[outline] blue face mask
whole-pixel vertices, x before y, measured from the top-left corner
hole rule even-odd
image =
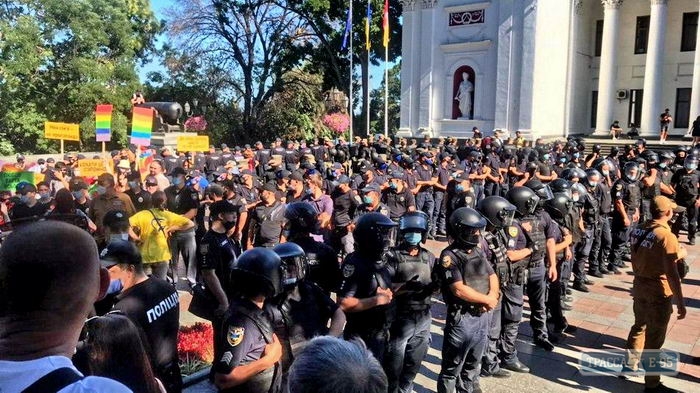
[[[574,153],[573,156],[573,158],[579,158],[580,154],[578,153]]]
[[[128,182],[129,188],[134,191],[137,191],[139,188],[139,184],[138,182],[130,181],[132,182]]]
[[[364,195],[362,199],[365,204],[371,204],[373,201],[372,197],[368,195]]]
[[[182,184],[183,182],[183,180],[179,177],[175,177],[174,179],[173,177],[172,183],[173,185],[178,186]]]
[[[393,190],[396,190],[398,186],[396,185],[398,184],[391,182],[393,183],[389,183],[389,187]]]
[[[566,158],[563,157],[558,160],[562,163],[566,163]]]
[[[459,192],[463,192],[464,190],[464,189],[463,185],[459,184],[457,184],[455,188],[456,191]]]
[[[698,167],[698,165],[694,164],[689,164],[684,166],[688,170],[696,170]]]
[[[419,244],[422,239],[422,235],[421,233],[413,232],[408,232],[403,235],[405,241],[409,244],[414,246]]]
[[[550,159],[550,155],[548,154],[544,154],[543,157],[544,160],[548,160]]]
[[[425,162],[425,164],[429,165],[433,165],[434,162],[433,159],[426,159]]]
[[[25,204],[29,202],[29,198],[30,199],[28,195],[21,195],[20,198],[20,202]]]
[[[102,186],[97,186],[96,189],[97,194],[102,195],[104,195],[106,192],[106,187]]]
[[[74,199],[78,200],[82,198],[83,194],[83,192],[81,191],[74,191],[76,192],[72,192]]]
[[[659,168],[664,169],[667,167],[667,163],[665,162],[660,163],[658,164]]]

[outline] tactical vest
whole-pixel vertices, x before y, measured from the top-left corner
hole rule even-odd
[[[397,261],[395,276],[395,282],[402,282],[415,281],[426,287],[430,286],[432,282],[431,271],[431,253],[421,248],[417,256],[412,256],[402,252],[406,250],[396,249],[391,251],[392,255]],[[397,298],[397,311],[420,311],[429,309],[431,304],[430,294],[426,295],[421,293],[404,296],[400,299]],[[417,277],[416,281],[413,277]]]
[[[227,393],[278,393],[281,389],[281,379],[280,364],[275,365],[257,374],[242,384],[226,390],[221,391]],[[272,343],[273,339],[274,328],[271,324],[269,320],[259,320],[252,316],[246,308],[238,304],[234,304],[232,312],[243,315],[254,323],[267,344]],[[254,360],[247,361],[243,360],[240,365],[245,365],[254,361]],[[255,334],[253,331],[249,334]]]
[[[490,281],[488,275],[478,275],[475,273],[482,264],[487,264],[488,262],[483,251],[477,247],[473,247],[470,252],[465,251],[455,248],[451,248],[445,251],[454,257],[452,263],[457,263],[463,279],[463,283],[481,294],[488,294],[490,285]],[[443,296],[449,308],[453,310],[457,309],[474,314],[479,314],[482,304],[470,303],[456,297],[446,285],[443,289]]]
[[[584,205],[583,216],[584,222],[588,225],[593,225],[597,224],[599,218],[600,206],[600,202],[590,193],[586,195],[586,199]]]
[[[529,232],[523,230],[524,235],[528,239],[528,243],[530,244],[539,245],[538,250],[533,252],[530,257],[531,263],[542,261],[546,254],[546,241],[547,241],[543,226],[540,220],[534,215],[530,215],[520,219],[521,225],[529,223],[533,229]]]
[[[484,238],[492,255],[490,262],[499,279],[500,286],[504,286],[509,282],[511,277],[510,272],[509,260],[506,253],[506,242],[501,228],[495,234],[488,231],[484,232]]]
[[[624,207],[628,210],[635,210],[640,206],[641,202],[641,191],[638,182],[631,182],[623,181],[626,186],[625,194],[623,200]]]
[[[647,186],[643,185],[641,193],[644,200],[650,200],[659,195],[660,195],[661,172],[657,170],[657,174],[654,182],[651,186]]]
[[[698,188],[696,182],[697,177],[696,177],[695,173],[689,174],[687,172],[681,176],[676,188],[677,194],[677,200],[680,202],[689,202],[694,201],[698,194]]]

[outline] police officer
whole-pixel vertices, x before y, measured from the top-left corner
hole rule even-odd
[[[391,241],[396,224],[383,214],[373,212],[365,214],[358,219],[353,235],[356,243],[354,252],[348,255],[343,263],[342,270],[343,279],[338,294],[338,303],[347,316],[347,323],[345,329],[345,338],[360,337],[379,361],[383,361],[386,350],[391,319],[389,306],[393,297],[391,286],[393,275],[384,255],[391,245]]]
[[[523,287],[525,280],[526,261],[524,252],[512,251],[508,249],[515,247],[515,237],[518,231],[513,222],[515,207],[504,198],[499,196],[489,196],[478,203],[477,209],[484,217],[487,223],[483,238],[482,247],[491,265],[499,279],[502,296],[492,314],[489,328],[488,345],[483,357],[481,376],[506,377],[510,375],[506,369],[518,372],[529,372],[529,368],[518,360],[515,346],[520,320],[522,316],[523,294]],[[503,369],[499,364],[499,358],[503,360]],[[524,242],[521,248],[526,248]],[[531,252],[526,250],[527,256]],[[509,258],[513,257],[515,261]]]
[[[533,342],[547,351],[551,351],[555,348],[549,339],[546,324],[546,313],[545,306],[546,284],[547,278],[551,281],[557,278],[556,262],[554,249],[555,243],[555,229],[550,216],[545,212],[540,204],[541,198],[532,190],[526,187],[513,187],[507,194],[507,200],[516,207],[516,215],[523,229],[523,233],[527,241],[527,246],[534,250],[529,258],[527,286],[528,298],[531,310],[530,324],[533,330]]]
[[[280,295],[266,301],[266,309],[271,317],[275,330],[283,349],[281,364],[283,373],[282,384],[284,391],[287,391],[286,383],[286,375],[292,362],[308,341],[317,336],[324,335],[331,335],[339,337],[342,333],[346,319],[344,314],[337,304],[319,287],[314,283],[307,280],[306,275],[308,266],[304,250],[294,242],[287,242],[276,246],[272,249],[281,257],[281,263],[283,291]]]
[[[598,225],[597,225],[593,243],[589,257],[589,275],[596,277],[601,277],[606,274],[610,273],[603,261],[607,261],[610,251],[612,241],[611,234],[611,221],[612,201],[610,193],[610,187],[597,169],[591,168],[587,170],[587,182],[589,187],[594,198],[598,200],[600,204]]]
[[[248,233],[246,244],[246,250],[255,247],[264,247],[271,248],[280,243],[284,242],[283,228],[285,227],[286,221],[284,217],[285,208],[285,204],[278,200],[276,195],[277,189],[274,183],[267,183],[262,188],[260,193],[261,197],[261,201],[255,207],[250,214]]]
[[[321,242],[316,241],[310,234],[318,233],[319,227],[318,213],[309,202],[297,202],[287,205],[284,215],[287,222],[285,230],[287,240],[296,243],[305,253],[305,261],[307,269],[305,280],[314,283],[323,289],[325,293],[336,292],[340,281],[340,268],[336,252],[329,246]]]
[[[428,351],[430,340],[431,312],[431,295],[437,287],[434,283],[433,272],[435,257],[431,252],[421,246],[421,242],[425,240],[429,227],[427,217],[423,212],[414,211],[404,214],[399,221],[399,245],[388,253],[388,264],[395,272],[393,279],[395,309],[396,315],[390,330],[390,340],[385,364],[385,368],[389,383],[389,393],[411,393],[414,380]]]
[[[645,159],[647,171],[642,174],[642,178],[640,183],[642,200],[641,202],[640,217],[640,223],[644,223],[652,218],[650,206],[653,198],[661,194],[661,177],[657,167],[659,160],[659,158],[657,154],[650,150],[645,150],[642,156]]]
[[[258,393],[278,393],[281,389],[281,378],[280,361],[283,350],[279,340],[275,334],[273,325],[263,308],[265,300],[280,294],[283,290],[282,285],[281,258],[271,249],[256,248],[244,252],[237,261],[233,271],[233,278],[239,295],[232,299],[228,317],[225,321],[220,335],[214,339],[221,356],[214,359],[215,383],[219,390],[225,392]]]
[[[424,152],[421,156],[420,164],[416,166],[415,173],[417,180],[417,185],[419,189],[416,195],[416,209],[422,211],[428,215],[430,223],[434,219],[433,215],[435,204],[433,192],[433,186],[437,181],[437,177],[434,170],[433,154],[430,152]],[[433,238],[430,232],[427,237]]]
[[[641,193],[638,180],[639,176],[639,165],[633,161],[629,161],[624,165],[622,177],[614,183],[611,193],[613,202],[613,217],[611,225],[612,239],[612,245],[611,252],[613,257],[607,269],[617,274],[621,274],[618,268],[624,266],[622,259],[625,247],[634,224],[639,220],[639,208],[641,201]]]
[[[675,199],[679,206],[684,207],[686,210],[680,214],[672,226],[673,233],[678,236],[684,220],[687,219],[688,225],[688,241],[690,245],[694,245],[697,228],[698,208],[699,201],[698,197],[699,193],[699,186],[700,172],[698,172],[698,157],[694,155],[689,155],[684,159],[683,168],[676,171],[672,178],[671,183],[676,192]]]
[[[376,212],[389,217],[390,213],[389,209],[381,200],[381,188],[375,184],[370,184],[361,189],[362,204],[356,209],[356,218],[369,213]]]
[[[436,181],[434,187],[434,204],[433,219],[435,222],[431,229],[431,234],[433,238],[436,236],[446,236],[446,195],[447,187],[452,178],[451,174],[452,166],[452,156],[448,153],[440,153],[440,164],[436,171]]]
[[[455,177],[448,185],[446,199],[446,216],[449,217],[457,209],[461,207],[468,207],[473,208],[476,206],[477,200],[471,185],[471,181],[469,175],[466,171],[463,171],[455,176]]]
[[[198,192],[187,185],[186,176],[186,172],[182,167],[177,167],[171,172],[172,180],[172,185],[165,189],[167,201],[167,209],[172,212],[183,216],[194,221],[199,207],[199,202],[200,196]],[[183,258],[187,272],[186,277],[190,284],[196,283],[196,246],[194,228],[189,230],[176,232],[169,239],[172,257],[172,274],[174,282],[178,283],[178,263],[181,253]]]
[[[416,210],[415,198],[409,189],[405,185],[404,180],[404,173],[398,170],[394,170],[389,177],[389,187],[382,193],[382,201],[385,203],[389,210],[389,215],[392,220],[396,222],[407,212],[411,212]]]
[[[573,288],[582,292],[587,292],[589,291],[586,285],[591,282],[586,278],[585,264],[589,261],[592,246],[594,241],[594,237],[598,230],[597,226],[600,219],[600,202],[593,193],[599,179],[594,174],[590,177],[594,179],[593,183],[589,182],[589,175],[587,175],[578,181],[585,187],[585,191],[578,201],[582,208],[581,215],[584,226],[583,233],[580,240],[575,249],[575,261],[573,267],[574,281]]]
[[[437,382],[437,393],[462,392],[481,391],[479,387],[479,371],[482,357],[487,345],[489,325],[489,312],[497,306],[499,298],[499,286],[498,279],[482,250],[478,247],[480,242],[480,231],[486,227],[486,220],[475,210],[467,207],[458,209],[450,216],[448,226],[449,236],[455,241],[442,251],[437,269],[442,288],[443,298],[447,306],[447,320],[445,326],[441,368]]]

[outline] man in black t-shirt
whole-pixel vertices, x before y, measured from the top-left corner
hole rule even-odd
[[[144,331],[147,340],[151,349],[151,362],[156,377],[160,379],[169,393],[182,392],[182,381],[178,363],[177,346],[177,341],[179,326],[179,297],[174,287],[166,282],[154,277],[148,277],[144,272],[141,256],[138,250],[132,243],[123,240],[111,241],[100,255],[101,263],[104,268],[108,269],[111,279],[121,281],[123,288],[117,299],[114,309],[122,311],[127,317]]]
[[[167,209],[172,212],[183,216],[191,220],[195,220],[196,214],[199,207],[199,193],[187,186],[186,177],[186,172],[182,167],[177,167],[171,172],[172,180],[172,185],[164,190],[167,198]],[[180,254],[182,254],[186,269],[188,282],[192,284],[196,282],[196,246],[194,228],[184,231],[178,231],[172,235],[169,242],[172,256],[173,278],[177,285],[177,268]]]
[[[24,182],[17,186],[17,191],[20,196],[20,202],[14,205],[9,212],[9,216],[15,226],[21,225],[30,222],[32,222],[41,217],[45,214],[49,206],[38,202],[36,198],[37,192],[37,188],[32,184]]]

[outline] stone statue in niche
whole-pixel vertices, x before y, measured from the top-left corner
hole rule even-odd
[[[468,75],[465,71],[462,74],[462,81],[459,86],[454,99],[459,101],[459,109],[461,116],[458,118],[463,119],[471,119],[470,113],[472,105],[471,94],[473,90],[473,85],[468,79]]]

